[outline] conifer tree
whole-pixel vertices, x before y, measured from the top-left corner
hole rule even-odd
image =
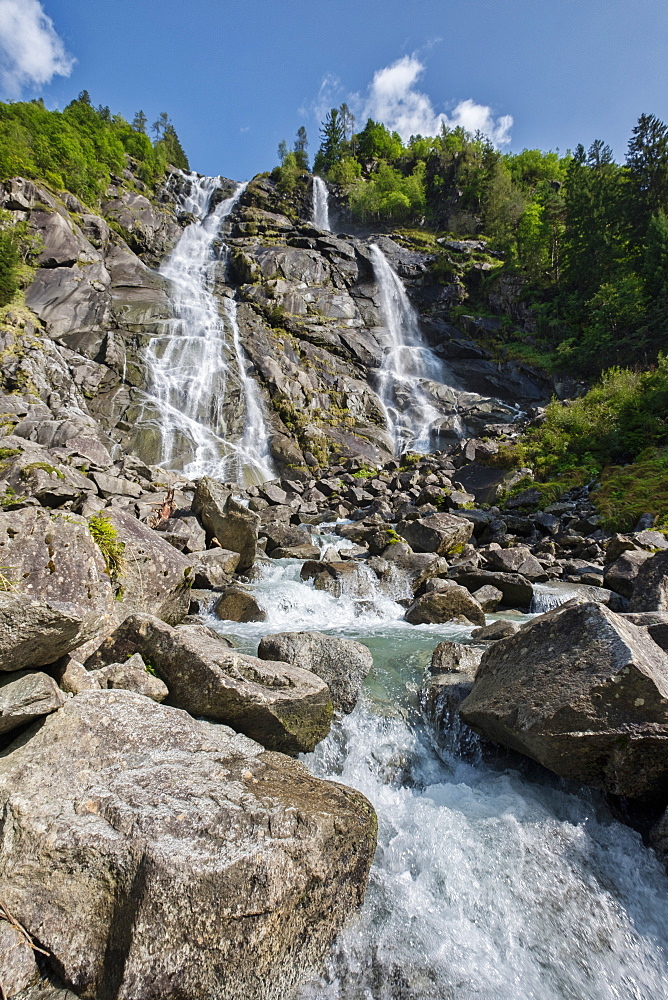
[[[132,122],[132,129],[137,132],[144,134],[146,134],[147,121],[147,117],[143,111],[144,110],[139,110],[135,115]]]

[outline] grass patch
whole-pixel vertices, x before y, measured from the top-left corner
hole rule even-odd
[[[88,523],[91,535],[98,546],[103,556],[108,574],[112,580],[116,581],[122,572],[124,565],[123,552],[126,545],[119,540],[117,531],[107,516],[102,513],[98,513],[91,516]]]
[[[36,462],[25,466],[21,469],[20,474],[21,479],[27,480],[31,472],[36,471],[43,471],[51,475],[55,474],[58,479],[64,480],[65,476],[63,472],[50,464],[43,462]]]
[[[661,529],[668,529],[668,448],[646,450],[635,462],[622,466],[608,466],[601,475],[601,484],[591,496],[607,529],[620,531],[632,530],[642,513],[652,513],[656,519],[656,526]]]

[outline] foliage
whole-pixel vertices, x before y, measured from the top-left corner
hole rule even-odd
[[[121,115],[111,115],[108,108],[94,108],[87,92],[83,91],[64,111],[48,111],[41,100],[0,104],[0,179],[18,176],[38,179],[58,190],[67,189],[89,204],[96,204],[105,192],[112,174],[121,175],[126,166],[126,156],[131,156],[138,177],[151,187],[163,180],[168,162],[188,170],[187,161],[175,131],[165,113],[154,146],[146,134],[146,116],[139,111],[131,125]]]
[[[605,526],[612,530],[625,531],[632,530],[642,514],[649,513],[655,515],[657,528],[668,529],[668,448],[644,450],[635,462],[622,466],[609,466],[602,471],[600,487],[591,494],[599,512],[603,517]]]
[[[91,535],[102,553],[109,576],[115,582],[122,572],[124,565],[123,552],[126,544],[119,540],[117,531],[111,522],[108,516],[101,512],[91,516],[88,522]]]

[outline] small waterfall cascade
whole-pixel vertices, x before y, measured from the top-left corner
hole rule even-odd
[[[331,231],[331,227],[329,217],[329,193],[326,185],[322,178],[318,176],[314,176],[313,181],[313,225],[320,230]]]
[[[240,342],[235,300],[226,298],[221,306],[213,291],[216,273],[228,250],[219,240],[221,228],[245,190],[246,184],[239,184],[233,194],[210,209],[213,194],[220,186],[220,177],[201,177],[192,173],[181,206],[195,216],[159,272],[170,281],[174,317],[164,335],[153,337],[145,354],[150,382],[148,401],[154,414],[148,420],[156,426],[160,441],[160,464],[169,468],[179,468],[190,477],[210,475],[223,479],[235,478],[248,485],[274,478],[268,443],[268,433],[258,388],[246,371],[247,365]]]
[[[425,380],[444,383],[445,375],[442,363],[424,342],[419,327],[417,312],[410,302],[402,282],[379,247],[370,243],[370,255],[380,295],[381,316],[389,338],[379,373],[378,395],[385,410],[387,424],[394,440],[395,454],[399,455],[408,450],[425,453],[430,450],[432,430],[443,414],[430,402],[421,382]]]

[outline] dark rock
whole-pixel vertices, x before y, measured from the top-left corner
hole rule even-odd
[[[640,568],[647,559],[651,558],[651,553],[639,549],[623,551],[616,560],[605,568],[603,579],[605,587],[630,599],[634,590],[634,584]]]
[[[438,513],[425,518],[402,522],[397,525],[397,531],[416,552],[431,552],[445,556],[458,547],[467,543],[473,532],[473,524],[468,520],[445,513]]]
[[[496,609],[503,599],[503,592],[497,588],[488,584],[481,587],[478,590],[474,591],[472,595],[486,613],[490,613],[496,610]]]
[[[636,576],[631,606],[631,611],[668,611],[668,552],[663,551],[655,554],[641,565]]]
[[[413,625],[443,623],[462,616],[477,625],[485,625],[485,615],[481,607],[464,587],[454,586],[441,593],[428,593],[417,599],[406,611],[405,619]]]
[[[544,569],[526,546],[515,546],[507,549],[492,549],[486,552],[487,568],[507,573],[517,573],[530,580],[545,580],[546,576]]]
[[[478,667],[483,652],[483,648],[472,645],[460,643],[448,640],[444,640],[436,646],[433,652],[429,669],[431,674],[456,673],[465,673],[470,674],[472,680]]]
[[[509,607],[525,609],[530,606],[533,594],[533,588],[531,582],[519,574],[481,570],[472,570],[464,569],[460,571],[454,569],[453,575],[457,582],[472,592],[486,585],[490,585],[503,592],[503,604]]]

